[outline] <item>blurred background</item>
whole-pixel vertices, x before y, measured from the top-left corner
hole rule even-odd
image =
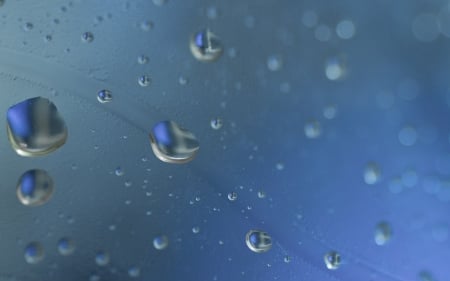
[[[449,212],[450,208],[450,90],[450,2],[441,0],[315,1],[261,0],[257,1],[171,0],[83,0],[61,1],[1,0],[0,5],[0,113],[6,120],[0,135],[0,280],[147,280],[447,280],[450,276]],[[43,97],[55,106],[67,131],[59,135],[64,143],[38,157],[19,156],[15,150],[28,148],[30,137],[15,148],[8,116],[19,108],[14,106],[35,97]],[[151,129],[164,120],[172,120],[181,130],[166,129],[181,141],[166,151],[150,144],[168,139]],[[42,113],[28,109],[19,123],[45,135],[56,132],[42,127]],[[39,206],[32,206],[17,195],[27,183],[40,192]],[[187,151],[183,163],[160,161],[179,148]],[[47,185],[39,186],[39,180],[24,181],[33,169],[43,170]],[[185,147],[187,135],[193,139],[193,147]]]

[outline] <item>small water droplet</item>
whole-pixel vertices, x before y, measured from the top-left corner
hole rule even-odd
[[[180,76],[178,80],[179,84],[183,86],[188,84],[189,80],[184,76]]]
[[[89,43],[93,41],[94,40],[94,36],[92,32],[84,32],[81,36],[81,38],[82,42],[87,43]]]
[[[170,163],[175,163],[180,164],[189,162],[193,160],[199,149],[199,143],[193,133],[192,133],[187,130],[180,127],[174,121],[161,121],[154,126],[150,134],[150,140],[152,149],[156,157],[165,162]]]
[[[332,57],[327,60],[325,66],[325,73],[327,78],[332,81],[335,81],[343,79],[346,73],[346,69],[345,64],[342,58],[336,57]]]
[[[146,64],[150,61],[149,60],[148,56],[141,54],[143,55],[139,55],[137,59],[138,64],[142,64],[140,65]]]
[[[325,107],[323,111],[323,116],[327,119],[331,120],[335,118],[337,114],[337,106],[332,104]]]
[[[257,195],[258,197],[258,198],[262,199],[266,197],[266,193],[263,191],[258,191]]]
[[[190,43],[190,49],[193,56],[198,60],[204,62],[211,62],[216,60],[222,55],[223,51],[223,47],[221,42],[219,38],[213,33],[207,29],[198,32],[191,36]]]
[[[291,259],[291,257],[287,255],[284,257],[284,262],[286,263],[290,263]]]
[[[153,243],[154,248],[158,250],[163,250],[167,248],[169,243],[169,240],[167,236],[163,235],[162,235],[154,238]]]
[[[147,75],[143,75],[138,78],[138,84],[142,87],[146,87],[150,85],[151,83],[151,78]]]
[[[20,202],[24,205],[33,207],[42,205],[49,201],[53,193],[54,188],[54,184],[52,179],[46,171],[42,170],[34,169],[35,170],[30,170],[24,173],[20,178],[17,185],[17,196]]]
[[[44,249],[41,243],[39,242],[29,242],[31,243],[27,244],[24,250],[24,257],[26,262],[30,264],[36,264],[43,260],[45,255]]]
[[[304,127],[304,131],[307,138],[311,139],[315,139],[319,137],[320,136],[322,132],[321,125],[318,120],[311,120],[307,122]]]
[[[138,278],[140,275],[140,268],[136,266],[135,266],[128,268],[128,273],[129,277],[136,278]]]
[[[270,250],[272,246],[272,240],[268,233],[258,230],[250,230],[246,235],[245,241],[248,248],[252,251],[256,253],[262,253],[266,252]]]
[[[227,196],[229,201],[235,201],[237,199],[238,195],[236,192],[229,192]]]
[[[26,22],[23,26],[23,30],[26,31],[31,31],[34,27],[34,25],[32,23],[28,22]]]
[[[330,251],[324,255],[324,261],[327,268],[331,270],[335,270],[339,268],[341,264],[341,259],[340,254],[335,251]]]
[[[198,234],[200,232],[200,228],[197,226],[196,226],[192,228],[192,232],[195,234]]]
[[[110,257],[108,253],[104,251],[101,250],[96,253],[95,259],[95,263],[99,266],[104,266],[108,265],[110,261]]]
[[[282,57],[279,55],[270,55],[267,59],[267,68],[271,71],[278,71],[282,69],[283,63]]]
[[[62,237],[58,242],[57,247],[58,251],[61,255],[66,256],[71,255],[75,250],[75,245],[72,239],[66,237]]]
[[[119,166],[119,168],[118,166],[115,170],[115,175],[118,176],[123,176],[125,173],[123,169]]]
[[[348,39],[346,40],[353,38],[353,37],[355,33],[355,27],[354,23],[350,20],[343,20],[339,22],[336,27],[336,32],[339,38],[340,37],[342,39]]]
[[[379,222],[376,227],[374,236],[374,240],[377,245],[382,246],[389,242],[391,238],[392,234],[392,230],[390,224],[386,222]]]
[[[221,118],[213,118],[212,120],[211,118],[210,124],[212,129],[217,130],[218,130],[223,126],[223,122]]]
[[[141,30],[147,32],[153,29],[154,23],[152,21],[146,20],[142,22],[141,22],[140,26]]]
[[[411,146],[415,144],[417,139],[417,132],[415,128],[411,126],[405,126],[399,131],[398,136],[399,141],[402,145],[407,146]]]
[[[112,95],[111,91],[104,89],[102,90],[100,90],[97,94],[97,100],[101,103],[106,103],[111,102],[113,98]]]
[[[366,184],[371,185],[372,185],[376,183],[380,180],[381,172],[380,168],[379,168],[378,164],[377,164],[373,162],[369,162],[366,166],[364,172],[364,180]]]

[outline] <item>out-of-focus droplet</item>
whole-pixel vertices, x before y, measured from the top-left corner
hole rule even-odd
[[[187,77],[181,75],[178,80],[179,84],[183,86],[188,84],[189,81]]]
[[[84,32],[81,36],[81,38],[82,42],[87,43],[89,43],[93,41],[94,40],[94,36],[92,32]]]
[[[194,234],[198,234],[200,231],[200,227],[196,226],[195,225],[192,229],[192,231]]]
[[[66,237],[62,237],[58,242],[57,247],[58,251],[61,255],[66,256],[71,255],[75,250],[75,244],[72,239]]]
[[[217,130],[218,130],[223,126],[223,122],[221,118],[213,118],[212,120],[211,118],[210,124],[212,129]]]
[[[65,143],[68,135],[66,125],[62,117],[59,113],[55,105],[48,99],[40,97],[28,99],[10,107],[7,112],[7,125],[8,137],[12,147],[19,155],[28,157],[45,155],[54,151]]]
[[[415,18],[412,23],[412,31],[417,40],[424,42],[431,42],[435,40],[439,35],[439,29],[438,20],[435,14],[428,13],[422,13]]]
[[[165,5],[168,1],[169,0],[152,0],[153,3],[157,6],[161,6]]]
[[[345,64],[342,58],[336,57],[332,57],[327,60],[325,66],[325,71],[326,77],[330,80],[335,81],[343,79],[346,73]]]
[[[236,192],[232,192],[228,193],[227,197],[229,201],[234,201],[236,200],[238,196]]]
[[[140,275],[140,268],[136,266],[135,266],[128,268],[128,273],[129,277],[134,278],[138,278]]]
[[[150,61],[149,60],[148,56],[144,55],[139,55],[137,59],[138,64],[142,64],[140,65],[146,64]]]
[[[366,184],[371,185],[375,184],[376,183],[380,180],[381,172],[381,171],[377,163],[372,162],[368,162],[364,170],[364,180]]]
[[[159,250],[163,250],[167,248],[169,244],[169,240],[167,236],[163,235],[162,235],[155,237],[153,241],[153,245],[155,249]]]
[[[280,71],[283,65],[283,60],[281,56],[282,55],[270,55],[267,59],[266,65],[267,63],[267,68],[271,71]]]
[[[140,26],[141,30],[146,32],[152,30],[154,25],[152,21],[146,20],[145,20],[141,22]]]
[[[142,87],[146,87],[150,85],[151,83],[151,78],[147,75],[143,75],[138,78],[138,84]]]
[[[392,230],[390,224],[386,222],[381,222],[376,225],[374,236],[374,240],[377,245],[382,246],[389,242],[392,236]]]
[[[246,235],[245,241],[248,248],[252,251],[256,253],[262,253],[266,252],[270,250],[272,246],[272,240],[269,234],[263,231],[257,230],[250,230]]]
[[[26,262],[30,264],[36,264],[43,260],[45,255],[44,249],[41,243],[39,242],[29,242],[31,243],[27,244],[24,250],[24,257]]]
[[[116,167],[115,171],[115,175],[118,176],[123,176],[125,174],[124,170],[120,167]]]
[[[304,131],[307,138],[311,139],[315,139],[319,137],[320,136],[322,132],[321,125],[318,120],[311,120],[307,122],[304,127]]]
[[[283,260],[284,260],[285,263],[290,263],[291,261],[291,257],[288,255],[286,255]]]
[[[336,27],[336,32],[338,36],[342,39],[350,39],[354,36],[355,32],[355,27],[354,23],[350,20],[343,20],[339,22]]]
[[[331,270],[335,270],[339,268],[341,264],[341,259],[340,254],[335,251],[330,251],[324,255],[324,261],[327,268]]]
[[[42,170],[34,169],[26,172],[21,176],[18,182],[16,191],[19,201],[24,205],[33,207],[42,205],[49,201],[53,193],[54,188],[54,184],[52,179],[46,171]]]
[[[263,199],[267,196],[266,195],[265,191],[261,191],[260,189],[257,194],[258,198]]]
[[[415,128],[411,126],[405,126],[399,131],[398,136],[399,141],[402,145],[407,146],[411,146],[415,144],[417,139],[417,132]]]
[[[31,23],[30,22],[26,22],[23,26],[23,30],[25,31],[29,31],[33,29],[34,27],[35,26]]]
[[[170,163],[175,163],[180,164],[189,162],[193,160],[199,149],[199,142],[193,133],[179,126],[174,121],[161,121],[154,126],[150,134],[150,140],[152,149],[156,157],[165,162]]]
[[[98,251],[96,254],[95,259],[95,263],[99,266],[104,266],[108,265],[110,261],[110,257],[108,253],[104,251]]]
[[[190,42],[189,46],[192,54],[197,60],[204,62],[209,62],[216,61],[222,54],[224,49],[219,37],[207,29],[198,32],[191,36]]]
[[[419,280],[420,281],[436,281],[436,280],[433,276],[429,271],[424,270],[422,271],[418,274]]]
[[[323,116],[327,119],[331,120],[335,118],[337,114],[338,111],[337,106],[332,104],[327,106],[323,109]]]
[[[303,25],[309,28],[311,28],[315,27],[318,23],[318,16],[316,12],[311,10],[308,10],[304,12],[302,16],[302,21]]]
[[[332,33],[330,28],[326,25],[325,24],[321,24],[317,26],[316,27],[314,31],[315,37],[318,41],[325,42],[329,41],[331,37]]]
[[[104,89],[102,90],[100,90],[97,94],[97,100],[101,103],[106,103],[111,102],[113,98],[112,95],[111,91]]]

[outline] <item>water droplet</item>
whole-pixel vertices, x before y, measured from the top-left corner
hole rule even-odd
[[[154,238],[153,243],[154,248],[158,250],[163,250],[167,248],[169,243],[169,240],[167,236],[163,235],[162,235]]]
[[[64,237],[59,240],[57,245],[58,251],[61,255],[66,256],[71,255],[75,250],[75,245],[72,239]]]
[[[327,25],[321,24],[315,28],[315,37],[318,41],[325,42],[329,41],[332,33],[330,28]]]
[[[267,59],[267,68],[271,71],[278,71],[282,69],[283,63],[282,57],[279,55],[270,55]]]
[[[198,234],[200,232],[200,228],[197,226],[196,226],[192,228],[192,232],[195,234]]]
[[[34,27],[35,26],[31,23],[30,22],[26,22],[23,26],[23,30],[25,31],[29,31],[33,29]]]
[[[143,75],[138,78],[138,82],[141,87],[146,87],[150,85],[151,83],[151,79],[150,77],[146,75]]]
[[[262,253],[266,252],[270,250],[272,246],[272,240],[268,233],[258,230],[250,230],[246,235],[245,241],[248,248],[252,251],[256,253]]]
[[[229,195],[227,196],[229,201],[235,201],[237,199],[238,195],[236,192],[232,192],[227,194]]]
[[[43,260],[43,259],[45,255],[44,249],[41,243],[39,242],[30,242],[25,248],[24,253],[24,257],[26,262],[30,264],[36,264]]]
[[[152,21],[146,20],[142,22],[141,22],[140,26],[141,30],[146,32],[152,30],[154,25]]]
[[[345,65],[342,59],[337,57],[332,57],[326,61],[325,67],[325,71],[326,77],[330,80],[334,81],[341,80],[345,75]]]
[[[262,199],[266,197],[266,193],[263,191],[258,191],[257,195],[258,197],[258,198]]]
[[[122,176],[126,173],[124,171],[121,167],[117,167],[115,170],[115,175],[118,176]]]
[[[149,60],[148,56],[144,55],[139,55],[141,56],[138,56],[137,60],[138,64],[142,64],[140,65],[146,64],[150,61]]]
[[[341,259],[340,254],[335,251],[330,251],[324,255],[324,261],[327,268],[331,270],[335,270],[339,268],[341,264]]]
[[[17,187],[16,193],[19,200],[23,205],[30,206],[39,206],[45,204],[51,197],[53,193],[54,185],[53,180],[47,172],[43,170],[34,169],[26,172],[21,176],[18,182]]]
[[[389,242],[391,238],[392,234],[392,230],[390,225],[386,222],[379,222],[376,227],[374,236],[374,240],[377,245],[382,246]]]
[[[223,122],[221,118],[213,118],[212,120],[211,118],[210,124],[212,129],[217,130],[218,130],[223,126]]]
[[[401,144],[405,146],[411,146],[415,144],[417,139],[417,132],[415,128],[411,126],[405,126],[400,130],[398,134],[398,138]]]
[[[318,23],[318,18],[317,13],[311,10],[308,10],[304,12],[302,16],[302,21],[303,25],[309,28],[311,28],[315,27]]]
[[[331,120],[335,118],[337,114],[337,106],[335,105],[329,105],[325,107],[323,111],[323,116],[327,119]]]
[[[97,99],[100,103],[104,103],[111,102],[113,97],[112,98],[112,94],[109,90],[103,89],[104,90],[100,90],[97,94]]]
[[[402,184],[406,187],[410,188],[415,186],[417,184],[418,180],[418,176],[415,170],[408,170],[403,173],[402,172],[401,178]]]
[[[60,115],[56,107],[50,100],[40,97],[28,99],[10,107],[7,112],[7,125],[8,137],[12,147],[19,155],[28,157],[45,155],[54,151],[65,143],[68,135],[67,129],[64,120]]]
[[[412,23],[412,31],[417,40],[424,42],[430,42],[435,40],[439,35],[439,31],[438,20],[436,15],[428,13],[424,13],[417,16]]]
[[[174,121],[161,121],[154,126],[150,134],[150,140],[152,149],[156,157],[165,162],[170,163],[175,163],[180,164],[189,162],[193,160],[199,149],[199,143],[193,133],[192,133],[185,129],[180,127]]]
[[[89,43],[93,41],[94,40],[94,36],[92,32],[84,32],[81,36],[81,38],[82,42],[87,43]]]
[[[376,183],[380,180],[381,172],[379,167],[376,163],[372,162],[369,162],[366,166],[364,172],[364,180],[366,184],[371,185],[372,185]]]
[[[44,37],[44,41],[46,42],[48,42],[52,41],[52,35],[47,35]]]
[[[207,29],[198,32],[191,36],[190,41],[190,49],[193,56],[198,60],[204,62],[211,62],[216,60],[222,55],[223,51],[223,47],[221,42],[219,38],[213,33]]]
[[[290,263],[291,259],[291,257],[287,255],[284,257],[284,262],[286,263]]]
[[[188,84],[189,80],[184,76],[180,76],[178,80],[179,84],[183,86]]]
[[[98,251],[96,254],[95,259],[95,263],[99,266],[105,266],[109,264],[110,260],[110,258],[109,254],[104,251]]]
[[[343,20],[339,22],[336,27],[336,32],[338,36],[342,39],[350,39],[354,36],[355,32],[355,27],[354,23],[350,20]]]
[[[307,138],[312,139],[318,138],[321,135],[322,131],[320,123],[316,120],[311,120],[306,123],[304,127],[304,131]]]
[[[136,266],[135,266],[128,268],[128,275],[133,278],[138,278],[140,275],[140,268]]]
[[[217,19],[219,13],[217,8],[213,6],[206,8],[206,16],[210,19],[212,20]]]

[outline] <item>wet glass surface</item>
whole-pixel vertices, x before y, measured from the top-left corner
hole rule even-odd
[[[437,281],[449,278],[450,186],[450,55],[450,2],[442,0],[356,1],[314,1],[262,0],[258,1],[94,0],[55,1],[0,0],[0,113],[5,122],[0,132],[0,281],[63,280],[323,280],[359,280]],[[21,200],[38,187],[47,192],[50,185],[37,185],[29,171],[41,171],[51,178],[51,195],[32,208]]]

